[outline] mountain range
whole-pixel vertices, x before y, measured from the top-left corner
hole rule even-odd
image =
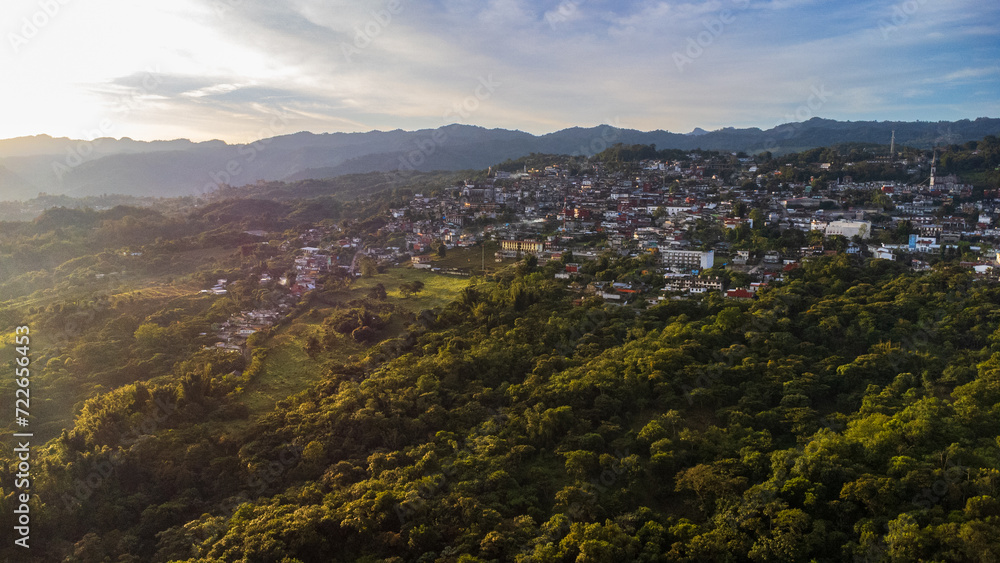
[[[988,118],[950,122],[845,122],[814,118],[804,122],[779,125],[769,130],[725,128],[710,132],[699,128],[685,135],[659,130],[646,132],[604,125],[588,128],[575,127],[539,136],[519,131],[454,124],[431,130],[317,134],[304,132],[264,139],[249,144],[233,145],[220,141],[193,142],[188,140],[154,141],[103,138],[87,141],[42,135],[0,140],[0,200],[32,199],[41,193],[86,196],[110,193],[143,196],[170,197],[203,193],[223,184],[239,186],[264,181],[327,178],[348,174],[405,169],[421,171],[479,169],[533,153],[591,155],[615,144],[654,144],[659,148],[726,150],[753,153],[768,150],[778,154],[849,142],[888,144],[894,131],[897,146],[927,148],[981,139],[985,136],[1000,134],[1000,119]]]

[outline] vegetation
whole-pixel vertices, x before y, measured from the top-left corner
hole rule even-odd
[[[350,291],[362,296],[352,305],[304,311],[271,335],[262,359],[198,351],[175,363],[167,376],[117,386],[84,402],[71,429],[49,443],[36,459],[37,533],[46,559],[80,561],[326,560],[460,558],[467,560],[818,560],[987,560],[996,556],[1000,500],[995,410],[1000,404],[994,372],[1000,373],[1000,289],[976,283],[966,271],[944,266],[924,276],[905,272],[891,262],[855,261],[841,255],[807,261],[786,283],[763,291],[751,304],[718,299],[667,303],[643,310],[586,302],[579,307],[545,269],[512,268],[488,278],[476,278],[437,312],[395,309],[392,294],[412,281],[389,277]],[[178,310],[157,314],[130,330],[138,356],[188,354],[171,346],[170,323],[184,320]],[[300,381],[300,391],[268,408],[252,397],[278,377]],[[622,278],[639,265],[623,258],[599,266]],[[95,321],[100,331],[114,331],[118,320],[111,314]],[[380,282],[390,302],[367,293]],[[367,326],[372,337],[353,336]]]
[[[45,562],[372,561],[992,561],[1000,558],[1000,287],[957,265],[967,247],[937,259],[931,272],[917,273],[898,263],[839,254],[808,259],[746,300],[705,297],[619,306],[606,304],[587,283],[660,284],[652,255],[624,256],[609,252],[581,262],[577,279],[555,279],[572,256],[546,263],[531,257],[467,277],[357,260],[359,277],[346,270],[360,250],[339,245],[318,286],[289,299],[306,233],[330,243],[361,235],[382,245],[395,235],[381,232],[386,211],[414,194],[403,189],[356,201],[333,197],[295,198],[282,186],[260,186],[252,199],[228,199],[174,213],[122,206],[103,211],[55,207],[30,223],[4,223],[0,238],[0,359],[8,375],[15,369],[15,326],[32,327],[32,558]],[[754,205],[741,205],[736,214],[759,219],[733,230],[697,223],[689,234],[694,243],[760,251],[824,244],[844,250],[848,240],[768,228]],[[249,310],[281,310],[280,318],[232,348],[212,345],[228,319]],[[6,444],[0,452],[0,526],[14,527],[16,456]],[[434,265],[471,269],[491,258],[480,248],[433,253]],[[0,561],[23,561],[23,550],[0,545]],[[617,162],[641,157],[643,148],[618,146]],[[720,269],[708,271],[744,285],[747,275]],[[902,241],[914,226],[902,224],[884,237]],[[0,392],[14,397],[13,377],[3,377]],[[226,294],[204,292],[224,278]],[[986,146],[960,148],[993,158]]]

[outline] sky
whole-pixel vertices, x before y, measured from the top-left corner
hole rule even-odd
[[[635,129],[679,132],[726,127],[762,127],[809,119],[933,121],[1000,117],[1000,3],[995,0],[685,0],[141,0],[6,0],[0,22],[0,64],[5,72],[0,94],[0,138],[45,134],[82,139],[99,138],[223,140],[238,143],[305,130],[318,133],[431,128],[457,123],[543,134],[569,127],[606,124]]]

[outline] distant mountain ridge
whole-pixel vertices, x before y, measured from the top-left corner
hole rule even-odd
[[[894,130],[897,146],[930,147],[965,142],[1000,133],[1000,119],[988,118],[950,122],[844,122],[815,118],[805,122],[784,124],[767,130],[726,128],[708,132],[698,128],[686,134],[658,130],[646,132],[603,125],[589,128],[574,127],[539,136],[519,131],[453,124],[438,129],[378,131],[359,133],[295,133],[235,146],[219,141],[193,142],[185,139],[147,142],[126,138],[85,141],[41,135],[0,141],[0,200],[30,199],[42,192],[82,196],[109,193],[143,196],[169,197],[199,194],[221,184],[242,185],[265,181],[335,177],[346,174],[409,169],[422,171],[478,169],[532,153],[592,155],[614,144],[655,144],[658,148],[695,149],[783,153],[848,142],[888,144]]]

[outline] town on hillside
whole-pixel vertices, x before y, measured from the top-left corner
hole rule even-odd
[[[518,171],[490,170],[483,179],[416,194],[388,210],[376,231],[348,233],[338,226],[315,226],[280,244],[280,251],[294,255],[294,272],[277,280],[261,272],[260,284],[277,283],[288,291],[290,301],[283,308],[317,287],[332,269],[349,276],[362,276],[363,263],[406,266],[447,275],[467,276],[503,262],[531,259],[541,265],[557,263],[555,277],[566,281],[572,288],[616,304],[682,299],[713,292],[732,299],[752,299],[759,288],[784,277],[809,257],[841,253],[901,262],[916,270],[929,269],[933,263],[947,258],[975,271],[982,279],[993,279],[1000,271],[993,243],[1000,238],[998,191],[977,189],[957,176],[936,174],[937,155],[918,152],[904,158],[875,157],[861,164],[784,162],[737,153],[695,151],[677,159],[640,159],[628,166],[610,166],[598,162],[585,169],[557,163]],[[642,280],[576,280],[586,262],[606,254],[649,258]],[[225,346],[276,320],[280,310],[240,312],[220,334],[229,334]],[[861,174],[869,177],[873,166],[901,172],[893,179],[856,181],[850,173],[854,167],[868,166]],[[465,267],[450,266],[443,257],[461,251],[478,258]],[[922,179],[916,183],[898,180],[899,174]],[[265,231],[247,231],[260,239],[269,238]],[[222,281],[209,292],[225,291]]]

